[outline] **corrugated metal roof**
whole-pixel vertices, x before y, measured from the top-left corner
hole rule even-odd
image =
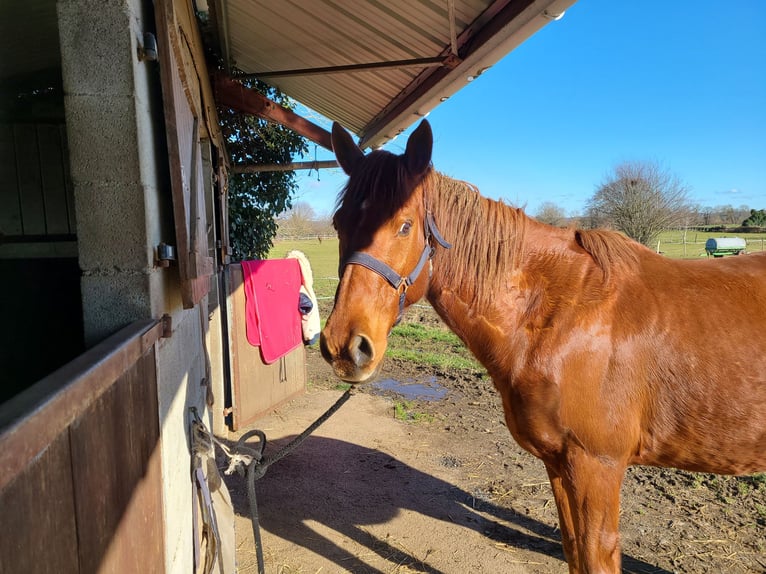
[[[260,73],[262,79],[301,103],[358,134],[362,145],[376,147],[391,139],[465,85],[470,75],[475,77],[569,7],[576,0],[187,0],[203,13],[209,9],[224,57],[246,73]],[[27,0],[23,2],[0,2],[0,37],[3,55],[0,66],[3,89],[11,89],[20,81],[46,70],[54,72],[60,67],[55,0]],[[399,62],[396,66],[349,70],[336,67],[381,64]],[[266,73],[304,69],[324,72],[272,76]],[[453,27],[458,57],[452,56]]]
[[[217,0],[213,12],[217,20],[222,50],[229,63],[249,74],[255,74],[299,102],[329,118],[338,121],[359,136],[363,145],[375,147],[394,137],[468,82],[468,77],[478,75],[548,22],[557,18],[574,0]],[[332,68],[438,58],[449,64],[418,64],[357,70],[326,70]],[[452,40],[450,20],[454,20],[454,39],[457,44],[459,59],[450,58]],[[268,73],[304,70],[299,74],[272,75]]]

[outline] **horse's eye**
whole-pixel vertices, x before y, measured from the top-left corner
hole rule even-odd
[[[408,220],[403,223],[398,232],[398,235],[402,236],[406,236],[410,233],[412,226],[412,222]]]

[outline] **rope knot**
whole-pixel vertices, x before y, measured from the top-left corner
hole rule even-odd
[[[252,469],[257,471],[265,461],[263,456],[267,441],[264,431],[256,429],[248,432],[241,436],[235,445],[231,448],[230,462],[225,474],[230,475],[236,470],[240,476],[244,476],[247,470]],[[246,445],[247,441],[254,436],[258,436],[258,444],[256,449]],[[262,477],[268,464],[265,464],[263,470],[258,478]]]

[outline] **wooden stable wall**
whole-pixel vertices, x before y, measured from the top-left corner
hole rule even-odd
[[[157,395],[156,351],[163,325],[155,321],[140,321],[130,325],[0,407],[0,515],[3,525],[0,541],[0,573],[91,574],[101,572],[164,572],[160,455],[160,434]]]
[[[73,239],[75,232],[75,219],[73,191],[68,171],[69,167],[66,136],[64,124],[43,124],[37,123],[15,124],[0,123],[0,231],[9,239],[33,238],[38,241],[48,238],[59,241]]]

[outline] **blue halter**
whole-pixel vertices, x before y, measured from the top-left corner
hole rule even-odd
[[[437,243],[446,249],[451,248],[451,244],[446,241],[437,229],[430,211],[426,213],[424,228],[425,236],[425,243],[423,251],[416,266],[408,276],[401,276],[388,265],[364,252],[358,251],[351,254],[343,263],[342,267],[352,264],[356,264],[371,270],[384,278],[395,290],[400,291],[399,302],[399,310],[395,325],[400,322],[403,314],[406,294],[407,289],[415,282],[426,264],[434,254],[436,248],[430,244],[430,237],[433,236]]]

